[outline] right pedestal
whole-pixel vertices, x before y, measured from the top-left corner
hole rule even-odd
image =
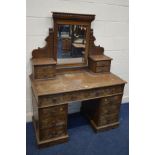
[[[96,132],[111,129],[119,126],[119,117],[120,107],[122,99],[122,94],[120,95],[111,96],[97,99],[96,99],[85,101],[82,102],[82,104],[81,111],[87,116],[90,121],[91,124],[93,128]]]

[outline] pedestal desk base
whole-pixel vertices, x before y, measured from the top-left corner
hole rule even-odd
[[[49,140],[43,140],[41,141],[40,142],[39,137],[36,127],[33,116],[32,118],[33,124],[35,131],[36,138],[38,147],[40,148],[54,145],[67,142],[69,138],[68,134],[67,134],[64,136],[59,137],[55,138],[47,139]]]

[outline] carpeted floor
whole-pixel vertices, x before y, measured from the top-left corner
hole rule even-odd
[[[26,126],[26,141],[27,139],[26,145],[27,155],[128,155],[129,153],[129,104],[127,103],[121,106],[120,126],[118,128],[110,130],[111,131],[100,132],[96,134],[91,127],[86,119],[80,113],[69,115],[68,120],[68,132],[70,137],[68,142],[66,143],[57,145],[50,147],[39,149],[37,148],[35,138],[34,130],[32,124],[33,123],[27,123]]]

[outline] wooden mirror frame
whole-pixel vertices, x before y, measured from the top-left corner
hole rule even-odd
[[[51,63],[52,63],[56,64],[57,68],[56,66],[57,70],[60,66],[61,69],[61,65],[57,64],[57,38],[58,24],[73,24],[86,25],[88,30],[87,35],[87,50],[86,59],[91,55],[100,55],[104,54],[104,48],[99,46],[96,46],[94,43],[96,39],[95,38],[93,34],[93,29],[91,29],[91,22],[95,19],[95,15],[85,14],[66,13],[58,12],[53,12],[53,19],[54,23],[53,24],[53,28],[50,28],[49,30],[49,34],[45,40],[46,41],[46,45],[42,48],[38,47],[38,49],[34,49],[32,52],[32,60],[37,59],[46,59],[47,57],[48,62],[50,58]],[[63,69],[64,68],[73,67],[77,67],[77,64],[62,64]],[[85,66],[82,65],[80,66],[78,66],[78,68],[83,67]]]
[[[57,35],[58,31],[58,25],[80,25],[85,26],[87,30],[86,37],[86,41],[85,54],[84,59],[85,57],[85,61],[84,63],[80,62],[82,63],[72,63],[62,64],[58,64],[56,65],[63,66],[88,66],[88,60],[89,44],[89,39],[91,27],[91,22],[95,19],[95,15],[85,15],[81,14],[65,13],[53,12],[54,28],[54,58],[56,61],[57,62],[58,43]]]

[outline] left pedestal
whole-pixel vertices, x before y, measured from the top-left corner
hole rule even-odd
[[[67,127],[67,122],[68,108],[68,104],[59,105],[55,106],[44,107],[44,108],[38,106],[38,103],[34,95],[32,95],[33,111],[33,122],[35,130],[37,142],[38,146],[40,147],[62,143],[66,142],[68,140]]]

